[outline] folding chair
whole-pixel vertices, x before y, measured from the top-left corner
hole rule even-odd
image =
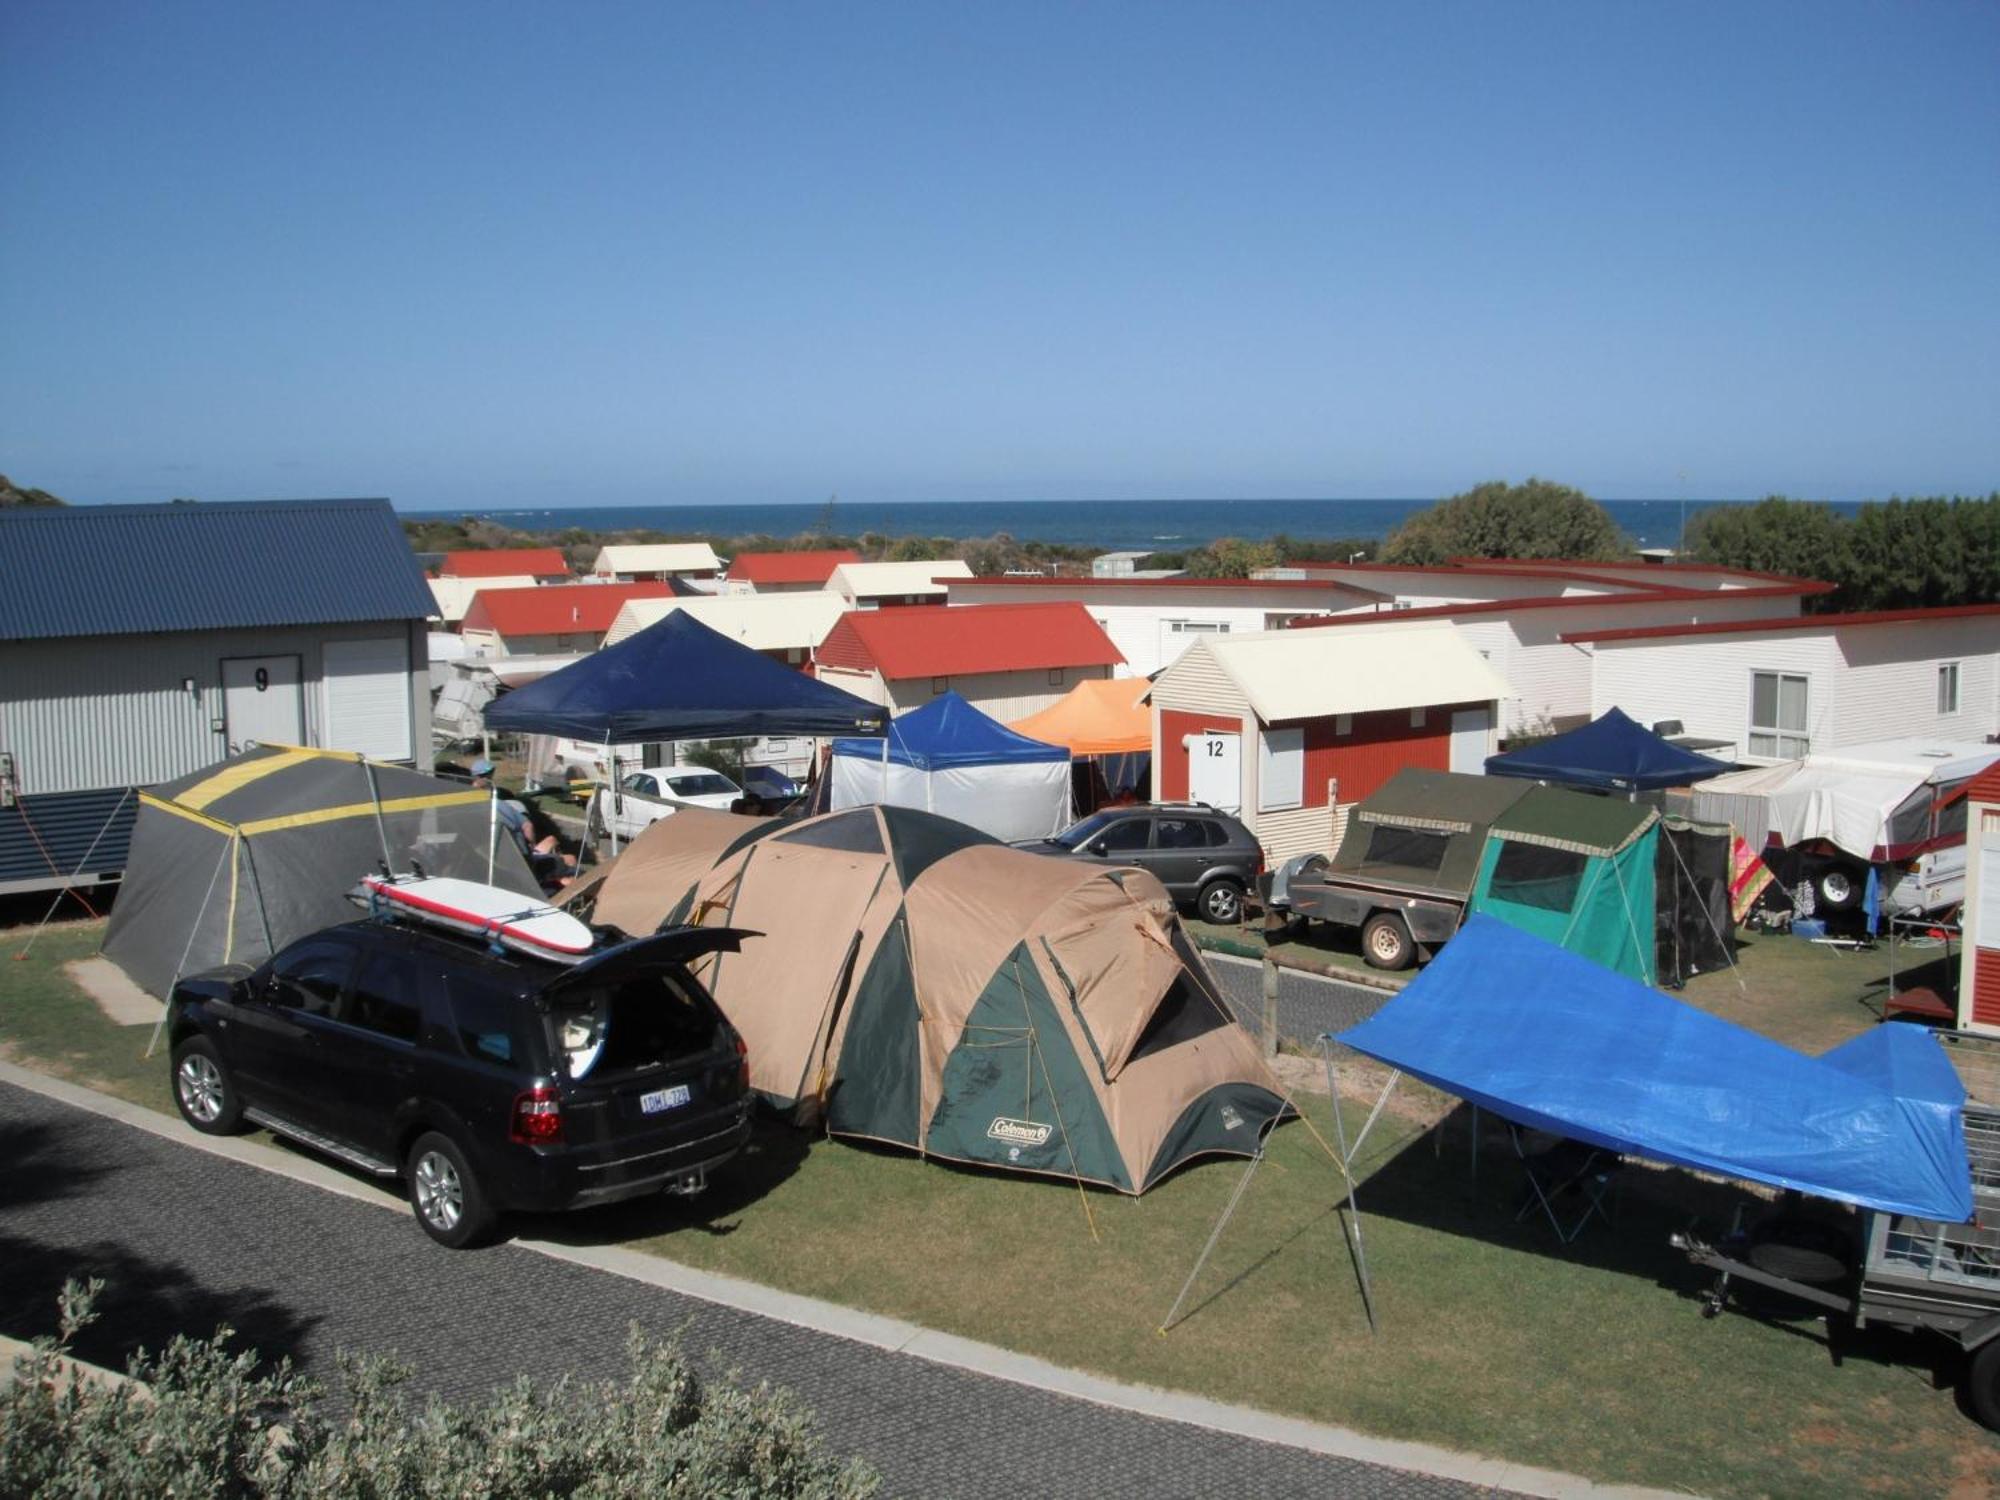
[[[1518,1222],[1539,1206],[1563,1244],[1572,1243],[1594,1217],[1614,1222],[1616,1175],[1623,1163],[1621,1156],[1569,1139],[1561,1139],[1544,1151],[1528,1152],[1518,1127],[1509,1127],[1514,1147],[1524,1169],[1529,1191],[1515,1217]],[[1574,1218],[1566,1218],[1566,1210],[1574,1212]]]

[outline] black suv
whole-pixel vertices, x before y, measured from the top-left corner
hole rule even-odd
[[[502,1211],[574,1209],[662,1190],[693,1193],[748,1140],[750,1101],[745,1046],[686,963],[703,952],[734,951],[745,934],[728,928],[680,929],[613,945],[569,967],[499,951],[478,939],[373,917],[301,938],[254,972],[238,965],[180,981],[169,1000],[174,1098],[183,1116],[196,1130],[223,1135],[252,1122],[382,1177],[403,1176],[419,1223],[432,1238],[455,1249],[481,1240]]]
[[[1177,903],[1191,904],[1200,916],[1214,923],[1231,924],[1241,920],[1244,895],[1266,868],[1263,851],[1255,836],[1237,819],[1204,803],[1164,803],[1103,808],[1052,838],[1019,842],[1014,846],[1046,854],[1083,858],[1110,864],[1138,866],[1157,877]]]

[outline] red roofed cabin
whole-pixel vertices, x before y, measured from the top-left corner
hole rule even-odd
[[[487,656],[529,655],[590,652],[599,648],[622,606],[629,600],[671,595],[670,583],[647,581],[622,584],[577,584],[482,590],[475,596],[460,633],[475,653]]]
[[[1966,900],[1961,915],[1963,941],[1955,1020],[1958,1028],[2000,1036],[2000,765],[1975,776],[1967,788]]]
[[[849,612],[837,623],[815,654],[820,678],[899,714],[920,707],[948,690],[956,693],[1003,723],[1041,711],[1066,695],[1079,681],[1112,677],[1124,658],[1084,607],[1074,602],[1017,605],[917,606]]]
[[[844,563],[860,561],[859,554],[847,548],[785,552],[741,553],[732,559],[725,575],[724,592],[756,594],[823,591],[835,569]]]
[[[540,583],[559,583],[569,581],[572,575],[565,556],[558,547],[460,550],[446,553],[438,571],[441,576],[468,578],[493,577],[529,577]]]

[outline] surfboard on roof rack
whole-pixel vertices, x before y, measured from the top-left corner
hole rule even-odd
[[[488,939],[527,956],[571,964],[589,956],[596,944],[591,928],[573,916],[543,902],[531,901],[515,892],[469,880],[441,877],[366,875],[355,895],[370,910]]]

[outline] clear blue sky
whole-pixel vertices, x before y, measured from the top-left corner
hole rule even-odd
[[[1536,472],[1608,498],[1786,493],[1831,499],[2000,488],[2000,4],[1802,4],[507,4],[14,0],[0,7],[0,471],[79,501],[385,493],[404,506],[1157,496],[1427,496]]]

